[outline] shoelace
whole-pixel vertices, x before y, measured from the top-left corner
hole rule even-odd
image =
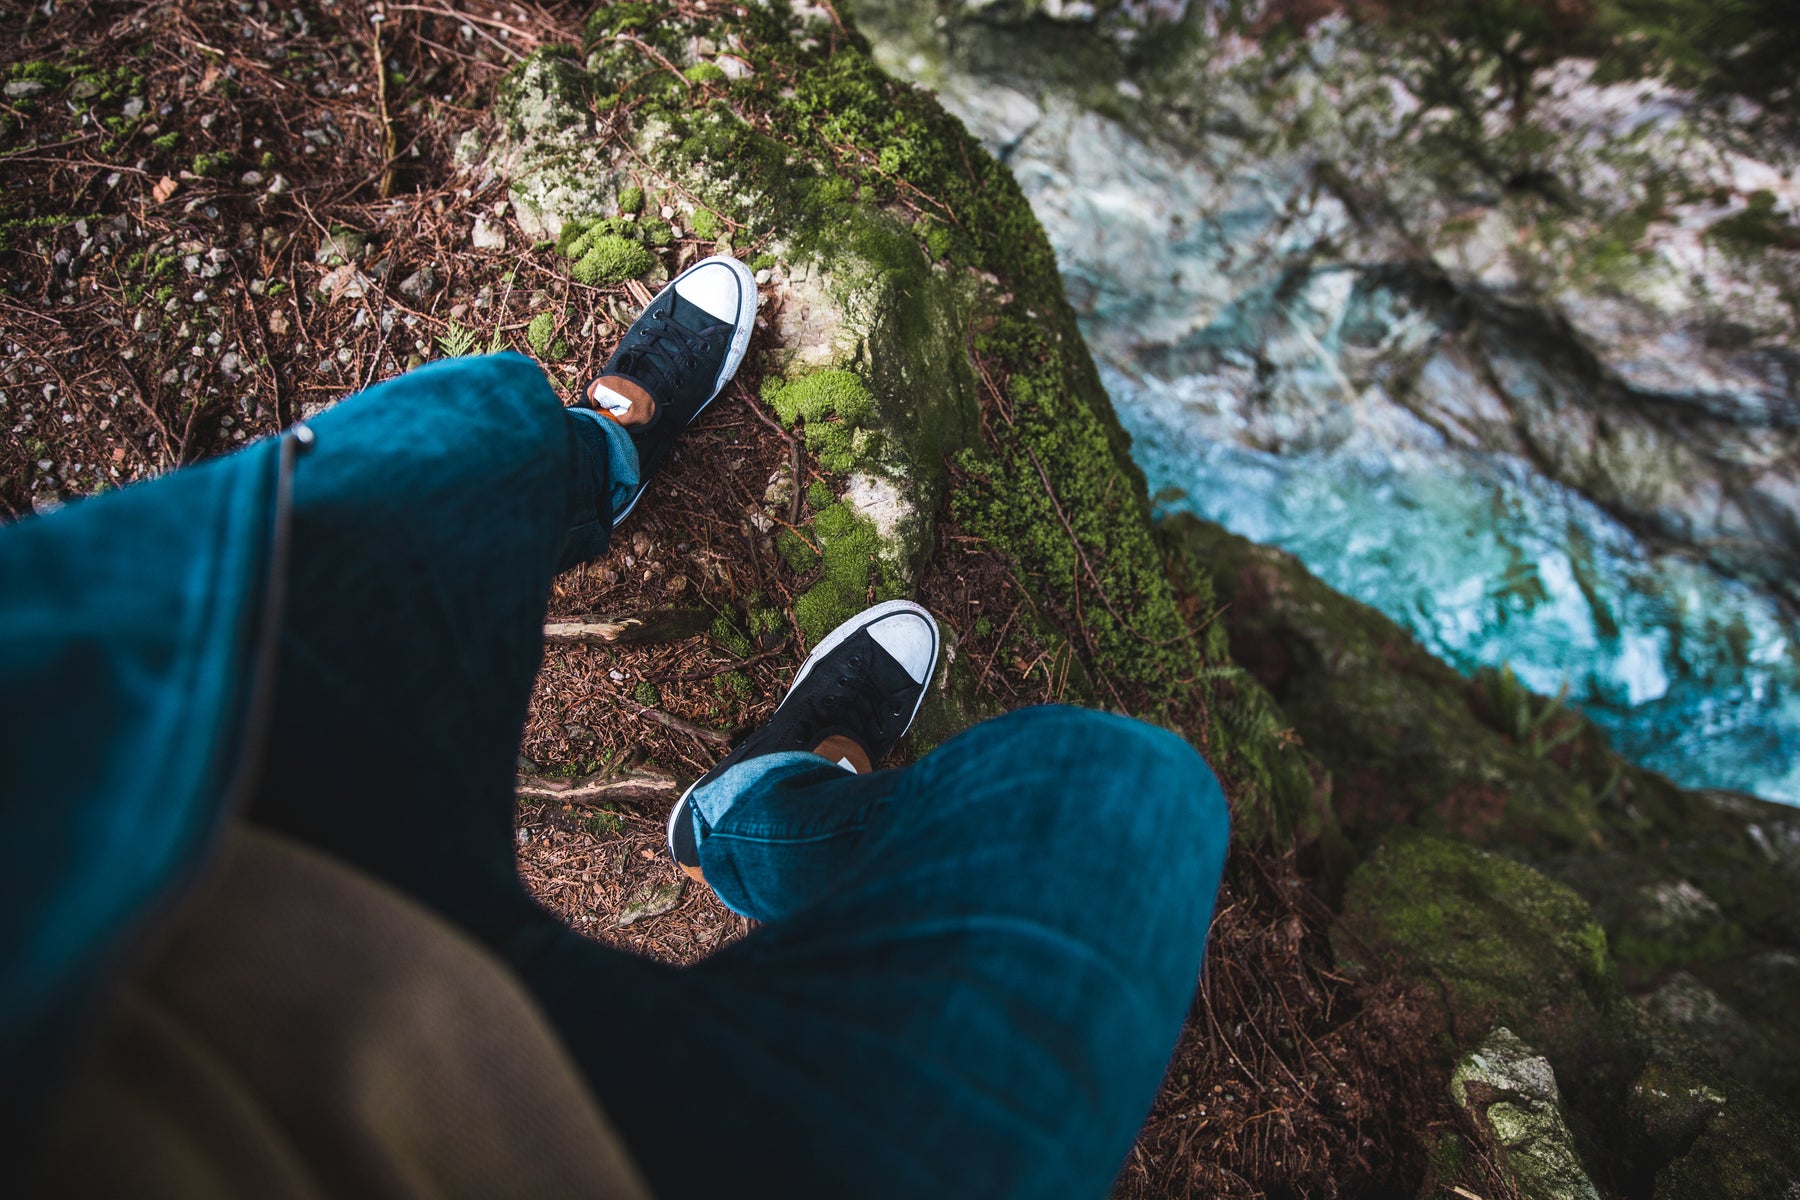
[[[647,385],[652,393],[659,396],[672,396],[680,393],[682,375],[698,366],[698,355],[709,348],[707,335],[691,331],[670,320],[667,308],[652,314],[659,327],[652,333],[647,333],[627,347],[621,348],[613,369],[622,374],[629,375]]]
[[[795,727],[796,745],[805,745],[816,739],[817,731],[828,726],[843,726],[855,730],[865,730],[879,740],[887,739],[887,721],[904,716],[902,708],[889,699],[882,697],[873,682],[867,679],[859,680],[854,673],[862,664],[862,655],[853,653],[846,664],[848,673],[840,674],[833,685],[812,700],[806,715]]]

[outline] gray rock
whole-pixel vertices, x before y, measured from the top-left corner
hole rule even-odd
[[[1463,1057],[1451,1077],[1451,1097],[1469,1116],[1515,1184],[1523,1200],[1599,1200],[1599,1195],[1582,1165],[1562,1112],[1560,1093],[1550,1063],[1504,1027],[1496,1027],[1481,1045]]]
[[[685,887],[686,877],[679,877],[672,881],[650,886],[633,901],[623,908],[616,919],[616,925],[621,928],[666,914],[679,906]]]
[[[30,80],[17,80],[6,83],[4,87],[4,95],[10,99],[24,99],[33,97],[43,93],[46,89],[45,85],[39,82]]]
[[[315,262],[322,266],[339,267],[358,261],[363,255],[368,245],[368,236],[354,230],[339,227],[331,230],[321,242],[315,254]]]
[[[508,240],[503,226],[492,224],[484,217],[476,217],[471,235],[471,243],[476,250],[505,250]]]
[[[141,97],[133,96],[126,99],[121,108],[122,115],[128,120],[135,120],[142,116],[145,110],[145,100]]]
[[[424,266],[410,274],[397,286],[402,296],[415,301],[424,301],[437,290],[438,283],[434,270],[429,266]]]

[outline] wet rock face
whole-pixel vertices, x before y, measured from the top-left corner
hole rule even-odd
[[[1800,800],[1800,776],[1773,766],[1800,737],[1800,710],[1770,697],[1800,681],[1789,651],[1800,627],[1800,155],[1780,118],[1739,97],[1704,96],[1653,79],[1611,81],[1591,61],[1563,59],[1520,74],[1491,53],[1327,18],[1296,38],[1252,38],[1220,28],[1203,5],[1183,16],[1103,12],[1093,27],[927,18],[917,0],[878,0],[858,7],[888,66],[934,87],[1012,167],[1055,243],[1070,291],[1151,482],[1170,501],[1297,552],[1336,587],[1383,607],[1458,668],[1509,660],[1542,692],[1566,682],[1639,757],[1691,784],[1727,784]]]

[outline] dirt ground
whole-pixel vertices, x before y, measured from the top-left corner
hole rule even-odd
[[[559,256],[519,240],[476,248],[477,218],[504,232],[505,182],[456,164],[457,139],[482,125],[490,92],[506,69],[541,42],[576,42],[588,4],[223,0],[147,3],[0,2],[0,60],[8,79],[0,119],[0,515],[21,515],[167,471],[273,433],[356,390],[458,349],[525,348],[528,322],[549,312],[567,352],[546,368],[568,396],[593,374],[648,292],[578,285]],[[760,605],[788,613],[788,625],[737,651],[705,632],[649,645],[555,645],[547,652],[521,749],[519,870],[542,901],[579,931],[629,951],[689,964],[753,930],[671,866],[662,842],[671,797],[773,708],[800,658],[790,601],[804,586],[747,517],[795,448],[757,402],[756,342],[740,380],[700,421],[604,559],[557,581],[551,618],[677,609],[732,614]],[[1324,934],[1330,916],[1292,860],[1236,854],[1231,862],[1193,1015],[1162,1093],[1117,1185],[1121,1196],[1413,1196],[1427,1179],[1426,1150],[1452,1119],[1441,1081],[1424,1074],[1419,1046],[1432,1035],[1406,996],[1335,974]],[[922,597],[982,668],[982,685],[1006,708],[1049,698],[973,631],[984,613],[996,627],[1021,601],[1005,562],[944,519]],[[667,250],[671,272],[712,251],[691,234]],[[624,777],[634,785],[596,799],[581,782]]]

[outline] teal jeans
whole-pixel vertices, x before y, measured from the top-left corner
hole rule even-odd
[[[349,399],[312,421],[313,445],[292,470],[292,527],[268,747],[249,802],[248,819],[315,845],[407,891],[493,948],[522,978],[556,1027],[658,1196],[1104,1196],[1155,1094],[1195,988],[1228,838],[1226,805],[1211,771],[1182,739],[1131,719],[1063,707],[1028,709],[976,726],[906,768],[856,776],[811,755],[751,761],[696,795],[698,846],[707,879],[729,906],[764,925],[700,965],[678,970],[578,937],[530,899],[515,870],[513,775],[554,574],[608,549],[612,497],[636,462],[617,426],[565,411],[535,366],[508,355],[428,367]]]

